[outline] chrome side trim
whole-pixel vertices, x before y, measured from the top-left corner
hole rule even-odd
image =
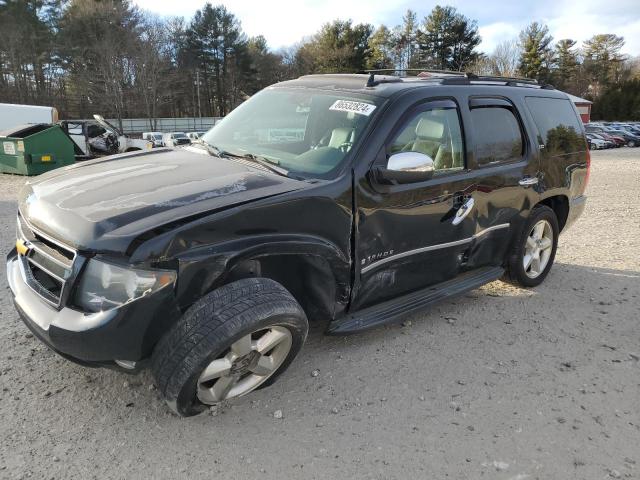
[[[361,269],[361,274],[364,274],[371,270],[389,262],[397,260],[405,257],[436,250],[448,248],[469,243],[493,231],[511,227],[509,223],[494,225],[478,232],[471,237],[451,242],[433,245],[400,253],[395,255],[384,258]]]
[[[500,224],[489,227],[476,233],[472,238],[475,239],[482,237],[484,235],[493,231],[511,227],[510,226],[510,224],[506,223],[504,224]]]

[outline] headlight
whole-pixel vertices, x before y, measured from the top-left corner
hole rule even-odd
[[[93,259],[91,259],[85,269],[75,299],[76,305],[85,311],[92,312],[104,311],[117,307],[151,293],[165,286],[175,282],[176,276],[175,271],[161,270],[144,270],[125,268]]]

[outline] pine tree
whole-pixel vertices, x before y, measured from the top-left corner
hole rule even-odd
[[[478,59],[479,53],[475,50],[481,40],[476,22],[459,13],[454,7],[449,6],[443,7],[437,5],[425,19],[423,25],[423,30],[418,33],[418,41],[421,54],[421,64],[434,69],[461,71]]]
[[[540,81],[547,81],[549,76],[550,64],[552,61],[552,51],[550,45],[553,39],[548,33],[548,27],[537,22],[533,22],[524,29],[520,34],[520,46],[522,50],[518,69],[520,74],[525,77],[536,79]]]
[[[585,41],[583,46],[584,54],[584,66],[585,72],[591,82],[591,88],[592,92],[595,97],[599,96],[602,90],[611,84],[620,82],[626,56],[620,52],[625,43],[624,38],[613,34],[598,34]]]
[[[555,46],[555,60],[554,69],[552,75],[552,81],[555,87],[561,90],[575,92],[575,79],[578,69],[579,62],[577,53],[574,49],[576,41],[569,39],[562,39],[557,42]]]
[[[367,63],[367,68],[372,69],[384,69],[393,68],[393,40],[391,32],[385,25],[381,25],[372,35],[369,41],[370,52],[370,56]]]

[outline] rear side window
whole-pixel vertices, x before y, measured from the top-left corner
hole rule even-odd
[[[524,143],[519,123],[511,109],[497,106],[487,106],[489,107],[473,108],[471,114],[475,133],[476,157],[478,165],[483,166],[517,160],[522,157]]]
[[[539,132],[538,141],[545,146],[546,155],[554,156],[576,152],[585,150],[586,146],[582,134],[581,122],[568,99],[559,99],[543,97],[527,97],[526,102]]]

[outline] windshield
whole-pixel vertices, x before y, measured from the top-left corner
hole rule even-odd
[[[154,138],[157,140],[161,140],[162,139],[162,135],[160,134],[154,134],[153,137]]]
[[[334,178],[339,167],[362,136],[371,120],[374,112],[382,103],[377,97],[306,89],[269,88],[255,95],[233,111],[203,137],[203,141],[220,151],[233,155],[262,157],[286,170],[306,177],[323,178]]]
[[[187,138],[185,133],[174,133],[173,137],[176,138]]]

